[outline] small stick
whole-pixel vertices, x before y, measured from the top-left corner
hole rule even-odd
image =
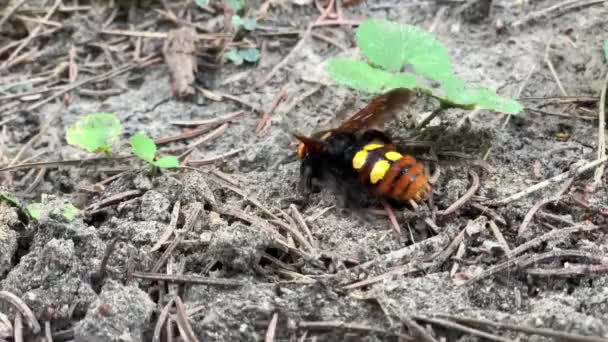
[[[439,211],[438,214],[442,216],[445,216],[454,212],[464,205],[475,193],[479,189],[480,183],[479,177],[475,171],[469,169],[469,175],[473,178],[473,182],[471,186],[463,196],[456,201],[449,207],[443,211]]]
[[[157,250],[169,239],[176,227],[179,215],[180,209],[180,200],[177,200],[173,207],[171,220],[170,222],[161,236],[150,250],[151,253]]]
[[[24,301],[12,293],[7,291],[0,291],[0,299],[13,305],[17,311],[22,317],[26,319],[27,324],[34,334],[38,334],[41,330],[39,323],[36,318],[36,317],[29,307],[26,305]]]
[[[561,82],[549,57],[549,53],[550,47],[552,40],[550,40],[546,47],[544,56],[544,60],[551,72],[559,88],[563,95],[564,96],[568,96],[568,95],[563,86]]]
[[[2,28],[2,27],[7,20],[28,0],[18,0],[10,9],[5,12],[2,18],[1,20],[0,18],[0,28]]]
[[[174,303],[174,299],[173,298],[169,300],[169,301],[163,308],[158,317],[155,327],[153,335],[153,342],[161,342],[161,337],[162,329],[169,316],[169,312]]]
[[[586,231],[586,232],[595,230],[601,227],[600,226],[592,225],[585,225],[581,224],[573,227],[553,230],[537,237],[521,245],[507,253],[507,258],[512,258],[516,256],[521,254],[527,250],[533,247],[537,246],[546,241],[554,240],[560,238],[564,238],[574,233]]]
[[[508,225],[507,224],[506,220],[494,210],[485,206],[475,202],[470,202],[470,206],[479,210],[484,214],[488,215],[491,219],[499,223],[504,226]]]
[[[43,180],[46,173],[47,169],[43,167],[44,168],[40,168],[36,176],[30,185],[25,191],[26,194],[30,193],[35,190],[35,189],[40,183]]]
[[[501,231],[493,220],[490,220],[489,223],[490,229],[497,240],[503,247],[505,251],[505,252],[509,253],[511,250]]]
[[[224,123],[215,130],[196,141],[190,145],[188,146],[187,150],[180,155],[178,157],[179,160],[183,160],[195,150],[198,146],[216,138],[220,136],[228,127],[228,123]]]
[[[389,203],[384,200],[381,200],[382,204],[388,216],[391,223],[391,225],[398,239],[400,239],[402,235],[400,226],[397,220],[393,210]]]
[[[521,237],[525,231],[526,231],[529,224],[533,218],[536,212],[545,205],[555,200],[554,198],[545,198],[540,201],[533,206],[528,212],[524,218],[519,228],[518,229],[518,237]]]
[[[200,215],[202,211],[202,206],[199,204],[192,209],[187,218],[181,233],[176,235],[173,241],[167,248],[156,263],[152,269],[152,273],[158,273],[162,266],[168,261],[169,257],[175,248],[181,241],[183,237],[194,225],[196,221]]]
[[[20,311],[15,313],[14,326],[14,342],[24,342],[23,335],[23,317]]]
[[[265,342],[274,342],[275,340],[275,336],[278,319],[278,314],[276,311],[273,315],[268,327],[265,337]]]
[[[548,277],[563,277],[565,278],[578,276],[582,275],[599,274],[603,274],[608,273],[608,264],[592,265],[581,264],[583,265],[576,264],[578,265],[570,265],[564,268],[554,269],[533,268],[526,270],[527,274],[535,276]]]
[[[314,248],[318,248],[318,245],[313,236],[309,228],[301,214],[297,208],[294,204],[291,204],[290,207],[293,216],[300,227],[305,233],[307,236],[310,242],[311,246],[314,246]]]
[[[40,24],[34,28],[29,34],[27,38],[17,47],[0,67],[0,69],[4,69],[13,62],[13,61],[22,49],[26,47],[41,30],[44,25]],[[49,9],[47,13],[43,18],[43,20],[47,21],[50,19],[62,2],[62,0],[56,0],[53,6]],[[2,23],[6,20],[5,16]]]
[[[178,329],[179,329],[181,337],[187,342],[197,342],[199,341],[194,332],[188,318],[186,313],[186,309],[184,304],[178,295],[175,299],[176,312]]]
[[[455,257],[457,260],[462,258],[464,255],[466,247],[464,241],[461,241],[459,245],[458,249],[455,255]],[[459,266],[459,264],[456,260],[453,265],[451,270],[450,271],[450,277],[454,277],[454,276],[458,270]]]
[[[188,160],[184,163],[188,166],[195,167],[207,165],[212,164],[216,162],[227,158],[237,154],[245,150],[244,148],[237,148],[237,149],[212,157],[204,159],[192,160]]]
[[[175,121],[169,122],[173,125],[182,126],[191,126],[214,125],[219,125],[224,123],[229,122],[241,116],[246,112],[241,110],[239,111],[232,112],[223,116],[211,119],[202,120],[184,121]]]
[[[404,323],[413,334],[414,337],[420,337],[421,341],[430,342],[438,342],[429,332],[414,321],[411,317],[407,316],[402,317],[400,316],[402,323]]]
[[[413,318],[417,320],[441,326],[445,328],[461,331],[468,334],[481,337],[481,338],[493,341],[502,342],[514,342],[514,340],[508,339],[476,329],[465,326],[448,320],[435,318],[431,318],[417,315],[414,315]]]
[[[591,342],[608,342],[608,339],[600,337],[585,336],[581,335],[567,333],[545,328],[538,328],[512,324],[495,322],[488,320],[460,317],[440,314],[438,316],[458,322],[466,324],[489,326],[498,329],[504,329],[521,332],[533,335],[539,335],[559,339],[563,339],[564,341]]]
[[[357,331],[370,332],[381,333],[385,334],[394,335],[395,334],[379,328],[372,327],[364,324],[358,323],[349,323],[338,321],[301,321],[296,324],[298,329],[317,330],[325,331],[328,330],[338,329],[350,331]],[[403,334],[399,334],[399,336],[409,341],[414,341],[413,337]]]
[[[526,196],[539,190],[549,186],[563,181],[572,176],[577,176],[587,171],[605,163],[607,159],[605,156],[604,158],[595,160],[573,170],[570,170],[548,179],[530,187],[524,190],[514,194],[504,199],[496,201],[489,201],[484,204],[486,205],[501,206],[520,199]]]
[[[592,260],[597,260],[598,258],[593,254],[576,250],[555,250],[531,256],[525,255],[512,259],[510,259],[500,264],[495,265],[489,268],[482,273],[468,280],[461,285],[465,286],[474,283],[515,266],[515,269],[522,269],[539,262],[549,259],[568,257],[573,257],[586,258]]]
[[[603,3],[606,1],[604,0],[587,0],[583,1],[577,0],[567,0],[562,2],[541,10],[534,12],[523,18],[514,22],[512,27],[517,27],[528,22],[539,18],[545,16],[551,12],[556,11],[563,12],[581,7],[585,7]]]
[[[599,111],[598,136],[598,159],[606,158],[606,151],[605,128],[605,122],[606,118],[605,113],[606,99],[606,95],[608,88],[608,73],[605,78],[604,85],[602,89],[600,97]],[[602,185],[602,179],[604,172],[605,167],[602,163],[595,171],[594,178],[594,183],[593,187],[596,188]]]
[[[105,199],[95,203],[86,208],[85,211],[91,211],[100,209],[108,206],[125,200],[129,198],[138,196],[142,194],[142,190],[129,190],[109,197]]]
[[[239,287],[244,285],[244,283],[233,279],[223,278],[212,278],[193,275],[183,275],[172,274],[149,272],[151,273],[138,272],[136,271],[131,274],[135,278],[156,281],[161,281],[171,283],[197,285],[204,285],[226,287]]]

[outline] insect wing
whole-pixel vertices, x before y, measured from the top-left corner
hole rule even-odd
[[[376,97],[365,107],[356,113],[347,120],[339,127],[335,130],[343,132],[355,132],[364,128],[373,126],[374,125],[379,125],[390,119],[397,113],[398,109],[402,108],[406,103],[410,101],[414,94],[412,90],[401,88],[396,88],[382,95]]]

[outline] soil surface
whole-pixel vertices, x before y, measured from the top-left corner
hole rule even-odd
[[[321,15],[315,1],[249,1],[249,16],[262,15],[255,30],[237,34],[225,28],[227,12],[215,3],[200,9],[192,2],[116,2],[115,6],[66,1],[51,13],[54,1],[29,2],[18,8],[0,28],[1,54],[2,85],[0,89],[0,167],[21,166],[1,171],[2,191],[16,196],[16,202],[0,200],[0,340],[12,341],[21,333],[27,341],[48,335],[59,341],[170,341],[244,341],[608,341],[608,196],[605,173],[594,187],[594,168],[576,175],[577,168],[598,159],[598,102],[608,68],[602,47],[608,31],[608,4],[604,1],[567,1],[557,9],[555,1],[373,1],[339,1],[341,16],[325,19],[335,24],[316,27],[276,72],[272,71],[295,47],[307,26]],[[422,94],[385,128],[404,149],[425,164],[433,180],[432,201],[395,209],[402,234],[397,238],[382,206],[372,201],[367,210],[353,210],[342,205],[339,194],[329,187],[305,199],[298,190],[299,166],[292,132],[310,134],[365,105],[371,97],[332,84],[323,66],[333,56],[356,54],[351,23],[371,17],[384,18],[429,30],[447,47],[457,73],[468,81],[495,88],[500,95],[518,98],[527,110],[516,117],[487,111],[448,110],[421,130],[414,129],[438,104]],[[83,113],[114,112],[124,124],[123,138],[107,159],[68,146],[64,133]],[[207,37],[196,43],[198,66],[191,96],[179,99],[162,52],[164,38],[153,35],[186,26]],[[160,155],[179,155],[193,147],[182,169],[154,171],[129,155],[129,137],[139,131],[157,139],[180,136],[180,140],[159,144]],[[216,62],[228,45],[261,48],[261,60],[255,63]],[[510,201],[496,202],[566,172],[564,179]],[[20,208],[32,203],[43,203],[39,219],[28,219]],[[217,119],[242,110],[227,122],[182,126],[174,123]],[[69,202],[80,210],[72,221],[62,215]],[[94,82],[77,83],[113,71],[110,76]],[[461,199],[465,202],[451,213],[445,210]],[[182,136],[202,128],[203,134],[190,138]],[[26,45],[14,57],[10,56],[21,42]],[[132,63],[140,64],[134,70],[119,71]],[[72,163],[31,164],[67,160],[78,160]]]

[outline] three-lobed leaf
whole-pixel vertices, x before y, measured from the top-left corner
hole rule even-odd
[[[122,126],[119,119],[112,113],[95,113],[83,116],[73,125],[69,127],[66,133],[66,139],[68,144],[79,147],[89,152],[96,153],[106,153],[119,138],[122,132]]]
[[[152,139],[147,136],[143,134],[137,134],[131,137],[130,141],[133,153],[141,159],[150,163],[154,163],[154,158],[156,154],[157,149],[156,145]]]

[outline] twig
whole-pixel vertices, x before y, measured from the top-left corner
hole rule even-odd
[[[157,273],[164,265],[175,248],[183,238],[184,235],[194,226],[196,221],[200,215],[203,209],[201,204],[195,204],[191,210],[185,221],[184,226],[181,233],[176,235],[173,241],[167,248],[156,263],[152,269],[152,273]]]
[[[157,250],[169,239],[176,227],[179,215],[180,209],[180,200],[177,200],[174,205],[172,213],[171,221],[170,222],[161,236],[150,250],[151,253]]]
[[[389,203],[385,200],[381,200],[382,204],[389,218],[389,220],[397,238],[397,239],[401,239],[401,228],[399,224],[392,208]]]
[[[304,232],[307,236],[311,246],[315,247],[313,248],[318,248],[318,245],[313,236],[309,228],[301,214],[297,208],[294,204],[291,204],[290,207],[293,216],[300,227]]]
[[[18,0],[10,9],[5,12],[2,18],[1,20],[0,18],[0,28],[2,28],[2,27],[6,22],[27,0]]]
[[[186,309],[184,304],[178,295],[175,299],[176,312],[178,329],[179,329],[181,337],[187,342],[197,342],[199,341],[195,334],[189,321],[186,313]]]
[[[95,211],[108,206],[125,200],[129,198],[138,196],[142,194],[142,190],[131,190],[113,195],[105,199],[98,202],[94,203],[84,210],[90,212]]]
[[[501,245],[502,245],[505,252],[509,253],[511,250],[501,231],[493,220],[490,220],[489,223],[490,229],[492,232],[494,236]]]
[[[138,272],[136,271],[131,275],[135,278],[156,281],[161,281],[169,283],[186,284],[195,285],[193,284],[225,287],[239,287],[244,285],[244,283],[233,279],[223,278],[212,278],[195,275],[183,275],[172,274],[149,272],[151,273]]]
[[[187,150],[177,157],[179,160],[183,160],[195,150],[198,146],[216,138],[220,136],[228,127],[228,123],[224,123],[216,129],[188,146]]]
[[[585,264],[579,265],[568,265],[568,267],[561,268],[557,269],[553,269],[533,268],[526,270],[526,273],[530,275],[544,277],[565,277],[565,278],[578,276],[582,275],[599,274],[603,274],[608,273],[608,265],[606,262],[605,264],[595,265],[589,265]]]
[[[380,333],[391,335],[397,335],[395,334],[380,328],[371,327],[367,325],[358,323],[349,323],[338,321],[301,321],[296,324],[298,329],[316,330],[320,330],[324,331],[337,329],[351,331],[358,331]],[[415,339],[411,336],[403,334],[398,334],[398,336],[408,341],[414,341]]]
[[[499,223],[504,226],[508,225],[504,218],[500,215],[494,210],[485,206],[475,202],[471,202],[469,205],[474,208],[478,209],[479,210],[484,214],[488,215],[491,219]]]
[[[448,320],[435,318],[431,318],[417,315],[413,315],[412,317],[417,320],[437,325],[446,328],[460,331],[465,333],[483,338],[491,341],[506,342],[514,342],[514,340],[505,338],[476,329],[465,326]]]
[[[606,1],[604,0],[567,0],[544,9],[534,12],[523,18],[514,22],[512,27],[517,27],[528,22],[542,17],[547,15],[551,12],[556,11],[563,13],[569,10],[572,10],[581,7],[585,7],[603,3]]]
[[[155,327],[153,337],[153,342],[159,342],[161,341],[161,337],[162,329],[169,316],[169,312],[174,303],[174,299],[173,298],[169,300],[169,301],[163,308],[158,317]]]
[[[487,320],[461,317],[440,314],[439,317],[470,325],[485,326],[489,326],[498,329],[504,329],[521,332],[532,335],[538,335],[556,338],[560,340],[574,342],[608,342],[608,339],[600,337],[585,336],[561,332],[555,330],[543,328],[527,327],[526,326],[495,322]]]
[[[531,256],[525,255],[512,259],[506,261],[497,265],[492,266],[480,274],[468,280],[461,285],[465,286],[474,283],[510,268],[515,267],[515,270],[527,268],[529,266],[547,259],[550,259],[566,257],[573,257],[586,258],[592,260],[597,258],[597,256],[590,253],[584,252],[577,250],[555,250]]]
[[[581,224],[576,226],[568,228],[559,229],[548,232],[529,241],[521,245],[507,253],[507,258],[512,258],[516,256],[521,254],[527,250],[531,248],[539,245],[546,241],[554,240],[562,238],[562,239],[572,234],[585,231],[586,232],[595,230],[601,227],[594,225],[587,225]]]
[[[605,128],[605,123],[606,117],[605,113],[606,99],[606,95],[608,88],[608,73],[607,73],[601,93],[600,98],[599,108],[599,112],[598,135],[598,150],[597,154],[599,159],[606,158],[606,151]],[[602,163],[595,171],[594,178],[594,183],[593,187],[596,188],[602,185],[602,179],[604,172],[605,167]]]
[[[532,220],[536,212],[545,205],[555,200],[555,198],[545,198],[535,204],[528,212],[524,218],[519,228],[518,229],[518,237],[521,237],[525,231],[526,231],[529,224]]]
[[[17,47],[0,67],[0,69],[6,69],[10,65],[11,65],[13,61],[22,49],[26,47],[40,31],[45,25],[40,24],[35,27],[31,32],[30,30],[28,37]],[[46,21],[50,19],[62,2],[62,0],[56,0],[53,6],[49,9],[47,13],[43,19]]]
[[[407,326],[409,330],[413,332],[413,337],[420,337],[420,341],[431,342],[438,342],[429,332],[422,327],[409,316],[399,316],[402,322]]]
[[[23,317],[20,311],[15,313],[14,326],[14,342],[24,342],[23,333]]]
[[[550,47],[552,41],[550,40],[546,47],[544,56],[544,60],[551,72],[563,96],[568,96],[568,95],[563,86],[561,82],[549,57],[549,53]]]
[[[309,24],[307,28],[302,35],[299,41],[283,60],[274,66],[268,74],[256,84],[256,87],[261,87],[271,79],[277,71],[278,71],[287,64],[297,51],[299,51],[310,36],[313,28],[316,27],[313,25],[323,22],[325,18],[329,15],[334,4],[335,0],[330,0],[328,5],[324,12],[313,22]]]
[[[85,84],[92,82],[99,82],[106,79],[119,75],[123,73],[139,67],[144,67],[158,62],[162,60],[161,58],[154,58],[136,63],[132,63],[107,72],[100,75],[94,76],[84,80],[77,82],[72,83],[64,87],[56,93],[53,94],[47,97],[42,100],[37,102],[26,108],[27,111],[32,111],[36,109],[58,97],[64,94]]]
[[[275,312],[273,315],[268,327],[265,337],[265,342],[274,342],[275,338],[276,329],[278,320],[278,313]]]
[[[469,169],[469,175],[473,178],[473,182],[471,186],[463,196],[456,201],[449,207],[443,211],[439,211],[438,214],[442,216],[448,215],[454,212],[464,205],[475,193],[479,189],[480,183],[479,177],[475,171]]]
[[[25,191],[26,194],[33,192],[40,183],[43,180],[46,173],[47,169],[43,167],[44,168],[40,168],[36,176],[30,185]]]
[[[235,112],[229,113],[223,116],[211,119],[203,120],[181,121],[175,121],[169,122],[173,125],[184,126],[204,126],[219,125],[224,123],[229,122],[241,116],[246,112],[241,110]]]
[[[18,297],[12,293],[7,291],[0,291],[0,300],[6,301],[14,306],[17,311],[25,318],[28,326],[34,334],[38,334],[41,330],[39,323],[36,318],[36,317],[29,307],[25,303],[25,302]]]
[[[579,167],[573,170],[570,170],[548,179],[510,196],[501,200],[493,201],[489,201],[483,204],[488,205],[501,206],[520,199],[526,196],[539,190],[549,186],[560,182],[572,176],[577,176],[582,174],[585,172],[605,163],[607,159],[605,156],[604,158],[595,160]]]
[[[207,159],[190,160],[184,161],[187,166],[195,167],[212,164],[220,160],[230,157],[239,153],[245,150],[244,148],[238,148],[236,149],[213,157],[205,158]]]
[[[44,136],[59,113],[63,108],[61,105],[59,108],[48,116],[46,121],[37,134],[30,139],[27,143],[23,145],[19,151],[11,161],[8,166],[12,166],[16,164],[27,149],[31,147],[43,136]]]

